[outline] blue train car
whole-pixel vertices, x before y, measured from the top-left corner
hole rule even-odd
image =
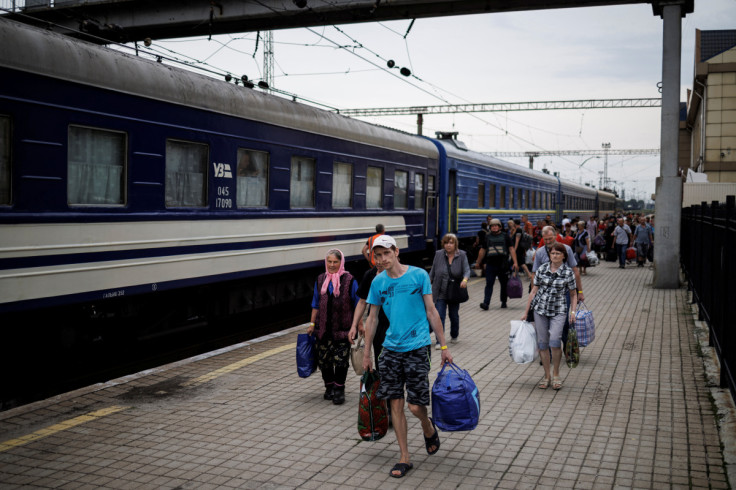
[[[160,293],[228,283],[231,287],[213,292],[222,300],[216,314],[226,315],[309,295],[315,275],[328,248],[341,248],[349,260],[362,260],[361,247],[381,222],[406,254],[424,254],[435,238],[428,226],[437,222],[434,193],[438,175],[438,150],[425,138],[379,127],[246,88],[23,25],[0,18],[0,158],[0,314],[64,305],[95,305],[94,312],[116,299],[116,314],[127,308],[126,299],[146,297],[155,302]]]
[[[525,214],[534,223],[548,215],[558,224],[564,216],[586,218],[597,213],[597,191],[591,188],[564,181],[555,176],[532,170],[486,155],[468,150],[466,146],[457,139],[457,133],[439,133],[435,141],[440,155],[440,176],[438,226],[438,236],[451,231],[457,235],[465,247],[469,246],[487,215],[491,214],[505,223],[509,219],[519,220]]]
[[[607,215],[613,215],[615,211],[616,201],[616,195],[612,193],[598,189],[597,194],[597,215],[601,218]]]

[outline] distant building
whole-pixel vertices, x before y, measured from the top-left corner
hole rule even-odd
[[[679,164],[684,179],[688,169],[706,174],[709,183],[736,183],[736,29],[734,30],[696,30],[694,75],[693,86],[688,92],[686,114],[681,113],[679,153]]]

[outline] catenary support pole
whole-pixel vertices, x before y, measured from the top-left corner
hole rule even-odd
[[[654,264],[654,288],[673,289],[679,287],[679,263],[682,193],[682,183],[678,173],[679,98],[680,90],[681,38],[681,5],[676,3],[662,5],[663,31],[662,89],[660,177],[656,179],[656,194]]]

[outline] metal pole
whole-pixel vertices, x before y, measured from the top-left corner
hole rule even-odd
[[[611,143],[602,143],[602,146],[604,154],[604,175],[603,180],[605,188],[608,188],[609,184],[608,175],[608,153],[611,147]]]
[[[674,289],[679,287],[679,262],[682,196],[682,183],[678,173],[678,143],[681,49],[681,24],[682,4],[671,4],[662,6],[663,31],[661,137],[660,177],[656,180],[656,232],[654,254],[654,288]]]

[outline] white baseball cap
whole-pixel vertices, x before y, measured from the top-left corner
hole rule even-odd
[[[379,235],[374,241],[371,248],[381,247],[386,248],[397,247],[396,241],[390,236],[386,235]]]

